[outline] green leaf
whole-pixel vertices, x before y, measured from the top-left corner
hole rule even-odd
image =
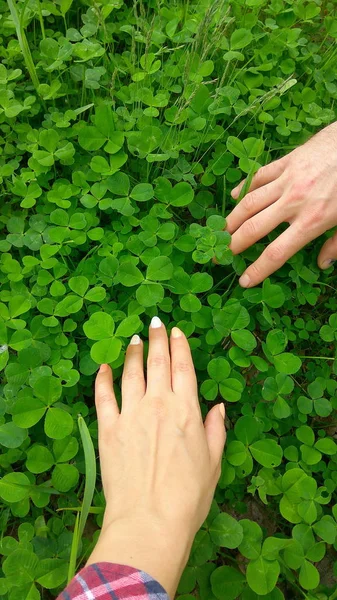
[[[43,376],[36,379],[35,383],[33,385],[33,389],[36,396],[42,400],[45,405],[49,405],[53,403],[61,397],[62,391],[62,387],[60,379],[52,376]]]
[[[57,407],[58,408],[49,408],[46,415],[44,427],[47,436],[53,439],[62,439],[70,435],[73,429],[73,418],[69,413],[62,409]]]
[[[283,452],[281,447],[277,443],[276,441],[269,439],[265,439],[263,440],[259,440],[250,445],[250,450],[253,456],[258,463],[265,467],[270,468],[274,468],[280,465],[282,461]]]
[[[60,492],[67,492],[76,486],[79,478],[79,473],[75,466],[70,464],[62,464],[56,466],[53,471],[51,480],[54,487],[56,489]]]
[[[101,148],[106,140],[106,138],[96,127],[92,126],[84,126],[79,133],[78,139],[80,146],[84,149],[88,151],[95,151]]]
[[[65,317],[71,314],[74,314],[80,311],[83,305],[83,299],[78,297],[77,295],[72,295],[70,294],[58,303],[55,309],[55,316]]]
[[[234,466],[238,466],[242,465],[245,461],[247,457],[247,450],[243,443],[237,440],[233,440],[227,444],[226,449],[226,458],[229,463]]]
[[[262,428],[262,423],[255,417],[249,416],[251,415],[247,415],[239,418],[236,422],[234,427],[234,431],[237,438],[239,440],[246,445],[250,445],[253,441],[261,436]]]
[[[280,572],[280,566],[277,560],[270,561],[260,556],[258,559],[251,561],[248,565],[246,572],[247,581],[251,589],[257,594],[264,596],[273,590],[277,582]]]
[[[49,589],[53,589],[58,587],[65,583],[67,574],[67,561],[57,558],[46,558],[39,561],[36,573],[36,581],[44,588]]]
[[[99,286],[92,288],[85,294],[85,299],[91,302],[97,302],[97,303],[101,302],[105,299],[106,295],[106,293],[105,289]]]
[[[220,383],[219,387],[220,391],[222,397],[229,402],[236,402],[240,400],[243,389],[243,384],[237,379],[233,378],[229,378]]]
[[[148,266],[146,274],[146,279],[154,281],[162,281],[171,279],[173,274],[173,265],[168,257],[156,257],[151,260]]]
[[[102,312],[94,312],[90,317],[88,321],[83,325],[83,329],[85,334],[89,339],[96,340],[102,340],[107,338],[111,338],[114,334],[115,326],[113,318],[109,314]]]
[[[301,567],[299,575],[299,582],[302,587],[307,590],[315,589],[319,585],[320,579],[319,573],[317,569],[313,564],[306,560],[305,559]]]
[[[16,400],[12,410],[13,420],[16,425],[21,428],[27,428],[31,427],[37,423],[43,416],[46,410],[46,406],[40,399],[29,396],[24,396]]]
[[[243,530],[239,522],[238,522],[227,513],[220,513],[215,518],[210,525],[209,530],[212,541],[217,545],[221,547],[232,548],[230,549],[237,548],[241,544],[243,537]]]
[[[157,304],[161,303],[164,297],[164,290],[162,286],[157,283],[147,282],[143,282],[141,286],[137,288],[136,295],[137,300],[141,306],[146,307],[156,306]]]
[[[0,425],[0,444],[7,448],[17,448],[21,446],[21,445],[27,437],[27,433],[26,429],[20,428],[13,422],[8,422]]]
[[[322,438],[318,440],[315,444],[315,448],[324,454],[326,454],[332,456],[336,454],[337,450],[337,445],[335,441],[330,438],[325,437],[327,438]]]
[[[212,592],[218,600],[235,600],[243,590],[245,581],[245,577],[240,571],[229,566],[222,566],[212,572],[211,579]]]
[[[277,285],[271,284],[269,279],[267,279],[263,282],[262,295],[262,299],[269,307],[274,308],[280,308],[284,304],[285,300],[285,296],[283,291],[281,287]]]
[[[246,330],[242,330],[240,331],[232,331],[231,335],[233,342],[237,344],[239,347],[248,352],[252,352],[257,345],[257,342],[254,336],[250,331]]]
[[[239,550],[242,555],[246,558],[253,560],[257,560],[261,553],[262,540],[263,536],[261,527],[256,523],[247,519],[240,520],[240,524],[243,529],[243,540],[239,546]]]
[[[107,339],[102,339],[99,341],[95,342],[91,349],[90,354],[92,360],[98,364],[112,363],[114,361],[118,358],[121,350],[122,344],[118,338],[112,337]]]
[[[267,336],[266,341],[267,347],[269,352],[274,356],[283,352],[284,352],[288,342],[287,336],[285,332],[278,329],[276,329],[269,332]]]
[[[116,336],[125,337],[131,337],[134,333],[138,332],[142,324],[140,319],[138,315],[130,315],[123,320],[118,326],[116,332]]]
[[[244,28],[240,28],[235,30],[231,36],[230,41],[230,46],[231,50],[238,50],[243,48],[247,46],[252,42],[253,38],[253,36],[250,30]]]
[[[50,451],[45,447],[41,445],[36,444],[30,448],[27,454],[26,466],[29,471],[36,474],[46,472],[54,464],[54,460],[52,455]]]
[[[190,184],[185,182],[181,182],[174,186],[171,191],[169,198],[169,202],[172,206],[179,207],[183,207],[189,205],[193,200],[194,196],[194,192]]]
[[[120,266],[118,272],[118,276],[120,283],[126,287],[132,287],[141,283],[144,278],[141,272],[133,263],[129,262],[123,262]]]
[[[143,183],[144,184],[139,184],[135,186],[130,194],[131,198],[138,202],[144,202],[150,200],[154,195],[154,190],[152,185],[151,184]]]
[[[63,15],[65,15],[69,10],[73,2],[73,0],[61,0],[60,3],[60,9]]]
[[[19,502],[29,497],[30,487],[30,482],[28,478],[25,474],[18,472],[13,472],[4,475],[0,480],[0,496],[5,502],[14,503]]]
[[[220,383],[227,379],[230,373],[231,369],[230,365],[227,360],[221,357],[217,357],[219,358],[212,359],[209,363],[207,367],[208,374],[212,379],[218,383]]]
[[[200,301],[195,295],[190,293],[185,295],[180,298],[180,307],[185,311],[189,313],[194,313],[198,312],[201,308],[201,306],[202,306]]]
[[[294,374],[298,372],[302,365],[302,362],[300,358],[294,354],[290,353],[283,353],[274,357],[274,361],[275,367],[278,372],[286,374]]]
[[[21,295],[16,295],[10,299],[8,308],[10,317],[13,319],[22,314],[30,310],[31,306],[31,302],[28,298]]]
[[[70,289],[77,294],[82,297],[85,296],[87,290],[89,286],[89,281],[86,277],[82,276],[71,277],[68,283]]]

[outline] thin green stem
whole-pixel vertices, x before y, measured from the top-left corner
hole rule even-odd
[[[330,361],[334,361],[337,359],[335,358],[328,357],[314,356],[301,356],[302,359],[316,359]]]

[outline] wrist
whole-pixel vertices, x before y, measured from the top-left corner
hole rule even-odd
[[[182,527],[175,526],[160,523],[153,518],[144,519],[124,518],[103,525],[99,539],[95,548],[88,561],[87,565],[99,562],[109,562],[127,565],[146,572],[160,583],[171,597],[173,598],[183,570],[188,560],[194,537]]]

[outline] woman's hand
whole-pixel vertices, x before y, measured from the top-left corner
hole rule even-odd
[[[245,272],[240,279],[240,284],[245,288],[255,286],[279,268],[291,257],[305,245],[333,227],[337,225],[337,123],[333,123],[317,134],[305,144],[284,157],[260,169],[253,178],[249,191],[227,218],[227,229],[232,235],[231,249],[235,255],[240,253],[268,234],[282,222],[290,223],[289,228],[270,243],[261,255]],[[322,269],[328,268],[337,257],[337,233],[323,245],[317,261]],[[231,192],[234,199],[238,198],[244,185],[244,181]]]
[[[146,379],[143,366],[143,344],[138,336],[134,336],[127,351],[122,381],[122,408],[120,413],[113,391],[112,373],[108,365],[102,365],[96,379],[96,405],[98,418],[100,459],[106,505],[103,527],[98,543],[88,563],[106,561],[129,565],[146,571],[160,582],[173,598],[183,568],[187,561],[194,536],[207,516],[221,469],[221,459],[225,441],[224,404],[214,406],[203,423],[200,410],[195,372],[187,339],[179,329],[173,328],[169,343],[166,331],[160,320],[156,316],[151,323]]]

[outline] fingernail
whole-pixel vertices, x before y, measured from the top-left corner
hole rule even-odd
[[[222,403],[217,406],[219,406],[219,410],[224,420],[225,416],[225,408],[224,403]]]
[[[160,321],[159,317],[156,316],[152,318],[150,326],[155,329],[158,328],[160,328],[162,324],[161,319]]]
[[[139,345],[141,343],[141,339],[140,339],[139,335],[135,334],[137,335],[133,335],[132,339],[131,337],[130,345]]]
[[[173,327],[171,333],[171,337],[175,339],[178,338],[182,337],[183,335],[182,331],[178,328],[177,327]]]
[[[232,190],[231,194],[233,198],[236,198],[238,195],[238,189],[236,188]]]
[[[102,364],[99,369],[98,373],[103,373],[108,371],[108,365],[106,364]]]
[[[239,280],[239,282],[240,286],[245,288],[249,287],[249,286],[251,282],[250,278],[248,274],[243,274]]]
[[[322,264],[322,269],[326,269],[333,265],[336,261],[336,259],[331,259],[324,261]]]

